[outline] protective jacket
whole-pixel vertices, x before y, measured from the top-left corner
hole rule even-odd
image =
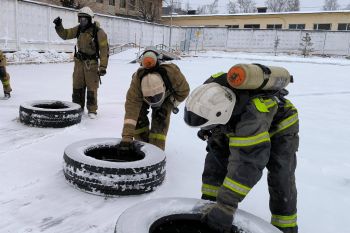
[[[141,67],[133,74],[131,84],[126,96],[124,124],[122,135],[122,137],[127,137],[151,143],[164,150],[167,132],[169,127],[171,111],[175,107],[181,102],[185,100],[189,93],[190,89],[185,77],[180,70],[175,64],[163,63],[153,69],[149,70]],[[149,129],[149,121],[147,117],[149,106],[144,100],[141,88],[141,83],[142,77],[146,75],[149,72],[157,72],[161,75],[166,87],[166,96],[164,101],[160,107],[156,108],[152,108],[152,118],[151,129]]]
[[[210,130],[207,149],[208,152],[202,177],[202,198],[216,200],[219,205],[227,205],[236,209],[239,202],[243,200],[248,193],[259,180],[265,167],[268,169],[268,182],[270,197],[270,209],[272,214],[271,223],[285,232],[297,233],[297,211],[296,207],[297,195],[295,182],[296,154],[299,142],[298,132],[299,128],[299,123],[297,110],[290,101],[278,92],[274,92],[233,90],[238,98],[231,120],[225,125],[216,127]],[[226,79],[226,73],[220,73],[208,79],[205,83],[214,82],[228,86]]]
[[[89,112],[96,112],[97,108],[97,90],[99,86],[100,79],[99,74],[100,69],[106,70],[108,64],[109,50],[107,36],[105,32],[99,26],[97,22],[96,22],[82,32],[79,25],[73,28],[67,29],[63,28],[62,24],[55,27],[57,33],[61,38],[65,40],[77,38],[77,44],[74,59],[75,63],[73,77],[73,91],[72,98],[73,102],[80,104],[82,108],[84,108],[85,102],[85,94],[87,88],[87,107]]]
[[[10,77],[9,73],[7,73],[6,69],[7,61],[6,57],[2,51],[0,49],[0,79],[2,83],[3,87],[4,93],[9,93],[13,90],[12,89],[10,85]]]

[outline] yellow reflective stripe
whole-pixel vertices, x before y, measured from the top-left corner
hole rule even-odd
[[[108,42],[107,39],[105,40],[103,40],[99,42],[100,47],[102,47],[107,46]]]
[[[140,134],[148,131],[149,129],[149,127],[147,126],[142,128],[136,129],[134,133],[136,134]]]
[[[297,122],[298,122],[298,113],[296,113],[294,114],[280,122],[277,126],[277,129],[274,131],[270,133],[270,137],[271,137],[277,133],[282,131],[288,128],[293,125]]]
[[[265,142],[269,142],[270,140],[270,136],[268,132],[266,131],[257,135],[249,137],[230,137],[230,141],[229,146],[234,147],[239,147],[256,145]]]
[[[246,196],[251,189],[251,188],[248,187],[233,180],[227,177],[225,177],[225,179],[223,183],[223,186],[231,190],[232,191],[237,193],[243,196]]]
[[[150,139],[154,139],[161,140],[165,141],[166,140],[166,136],[162,134],[158,134],[150,133],[149,138]]]
[[[204,194],[208,196],[217,197],[218,192],[219,188],[218,186],[215,186],[207,184],[202,184],[202,189],[201,187],[202,194]]]
[[[217,73],[211,76],[213,78],[217,78],[224,74],[224,72],[220,72],[218,73]]]
[[[276,101],[271,99],[268,99],[264,101],[265,104],[267,108],[270,108],[275,106],[276,104],[277,106],[277,102]]]
[[[259,98],[255,98],[254,97],[253,102],[259,112],[269,112],[269,111],[264,103],[263,104]]]
[[[265,100],[263,99],[257,98],[255,98],[252,100],[254,104],[259,112],[269,112],[269,108],[274,107],[274,106],[278,104],[277,103],[275,100],[271,99],[270,98]]]
[[[10,85],[10,81],[9,80],[5,80],[1,82],[3,83],[1,84],[6,85]]]
[[[289,227],[296,227],[297,225],[297,214],[295,214],[288,216],[276,215],[272,215],[271,220],[271,224],[276,226],[284,228]]]

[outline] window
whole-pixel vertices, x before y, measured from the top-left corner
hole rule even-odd
[[[314,25],[313,29],[316,30],[331,30],[331,24],[314,24]]]
[[[115,0],[109,0],[109,5],[111,5],[115,6]]]
[[[136,4],[136,0],[130,0],[129,2],[129,6],[128,4],[130,10],[135,10]]]
[[[296,30],[304,30],[305,28],[305,24],[289,24],[289,29]]]
[[[126,8],[126,0],[120,0],[120,8]]]
[[[246,24],[245,23],[244,28],[249,29],[259,29],[260,28],[260,24]]]
[[[232,29],[238,29],[239,27],[239,25],[226,25],[227,28]]]
[[[338,30],[341,31],[339,30],[346,31],[350,31],[350,23],[342,23],[338,24]]]
[[[282,24],[267,24],[267,29],[282,29]]]
[[[97,3],[103,3],[103,0],[96,0]]]

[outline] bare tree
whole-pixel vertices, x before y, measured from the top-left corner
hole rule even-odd
[[[324,3],[323,10],[327,11],[331,11],[338,10],[340,7],[337,1],[338,0],[325,0]]]
[[[227,4],[227,8],[229,12],[230,13],[247,13],[256,12],[256,4],[254,0],[237,0],[233,1],[231,1]]]
[[[229,1],[229,3],[227,5],[227,9],[229,14],[233,14],[241,12],[239,10],[239,8],[237,2],[233,1]]]
[[[142,20],[147,21],[154,22],[156,18],[157,14],[156,16],[157,9],[156,5],[150,0],[139,0],[139,6],[138,8],[139,16]]]
[[[198,6],[197,11],[198,14],[207,14],[207,5],[202,5],[204,6]]]
[[[266,2],[265,3],[268,9],[273,12],[281,12],[285,11],[286,5],[286,0],[266,0]]]
[[[257,11],[256,10],[256,4],[254,0],[237,0],[237,2],[241,12],[244,13],[248,13]]]
[[[300,11],[300,1],[298,0],[287,0],[286,4],[285,11]]]
[[[214,0],[213,3],[205,5],[199,6],[198,5],[197,12],[199,14],[217,14],[218,12],[218,0]]]
[[[208,7],[207,7],[209,15],[210,14],[217,14],[218,12],[218,0],[214,0],[214,2],[210,4],[208,4]]]

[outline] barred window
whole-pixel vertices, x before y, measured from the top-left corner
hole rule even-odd
[[[302,30],[306,29],[305,28],[305,24],[289,24],[289,29]]]
[[[350,31],[350,23],[339,23],[338,26],[338,30],[341,31]]]
[[[126,8],[126,0],[120,0],[120,8]]]
[[[249,29],[259,29],[260,28],[260,24],[246,24],[245,23],[244,28]]]
[[[282,29],[282,24],[267,24],[267,29]]]
[[[331,24],[314,24],[314,25],[313,29],[316,30],[331,30]]]
[[[109,5],[111,5],[115,6],[115,0],[109,0]]]

